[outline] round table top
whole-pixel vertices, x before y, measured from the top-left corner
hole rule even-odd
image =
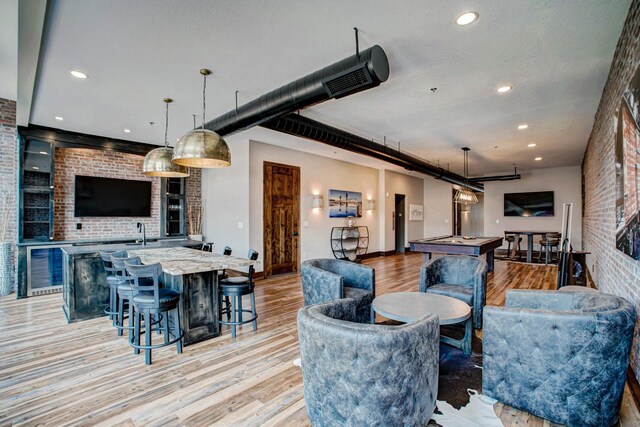
[[[446,325],[459,323],[469,318],[471,314],[471,309],[469,305],[455,298],[436,294],[417,292],[398,292],[381,295],[375,298],[372,305],[375,312],[387,318],[398,321],[407,323],[415,320],[423,316],[428,313],[433,313],[438,315],[440,320],[440,325]]]

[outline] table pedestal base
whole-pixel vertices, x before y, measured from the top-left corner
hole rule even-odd
[[[463,338],[459,340],[449,337],[440,335],[440,341],[448,345],[461,349],[467,356],[471,355],[472,333],[473,335],[472,320],[470,316],[465,322],[465,332]]]

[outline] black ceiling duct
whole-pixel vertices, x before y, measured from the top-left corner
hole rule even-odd
[[[205,128],[213,131],[223,136],[258,125],[275,118],[310,106],[330,99],[344,97],[377,86],[389,78],[389,65],[387,57],[383,49],[377,45],[368,49],[333,64],[270,92],[206,123]]]
[[[263,127],[295,136],[321,142],[339,148],[376,158],[402,167],[406,169],[426,174],[454,184],[466,186],[472,190],[484,192],[484,185],[474,182],[465,183],[465,177],[431,164],[421,159],[392,148],[366,139],[342,130],[296,114],[288,114],[288,115],[276,118],[262,124]]]

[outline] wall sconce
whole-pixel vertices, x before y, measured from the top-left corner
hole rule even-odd
[[[366,200],[366,202],[365,207],[367,211],[370,211],[375,210],[375,200]]]
[[[313,194],[312,208],[315,209],[322,209],[323,207],[323,196],[321,195],[315,194],[314,196]]]

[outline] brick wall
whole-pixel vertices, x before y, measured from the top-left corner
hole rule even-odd
[[[203,204],[201,197],[201,169],[191,168],[189,169],[190,175],[185,181],[186,201],[186,206],[202,206]],[[187,216],[186,232],[189,233],[189,221]]]
[[[11,100],[0,98],[0,197],[4,197],[4,201],[0,201],[0,206],[8,206],[1,203],[8,203],[9,213],[6,235],[4,237],[0,236],[0,240],[9,241],[15,243],[17,240],[17,210],[16,206],[17,174],[17,149],[16,126],[16,102]],[[11,256],[15,263],[15,247]]]
[[[15,242],[17,241],[16,209],[17,167],[17,149],[16,126],[16,102],[6,99],[0,98],[0,197],[4,197],[8,199],[3,203],[10,203],[12,207],[6,234],[3,240]]]
[[[640,261],[636,261],[616,249],[616,208],[615,149],[618,115],[622,97],[640,62],[640,0],[634,0],[632,4],[615,52],[610,71],[596,115],[594,125],[588,143],[583,162],[585,205],[583,223],[583,248],[592,253],[588,257],[589,270],[599,289],[605,292],[619,295],[634,303],[640,313]],[[632,351],[631,367],[640,379],[640,341],[636,337]]]
[[[160,236],[160,178],[151,178],[142,174],[142,168],[143,156],[117,152],[77,148],[57,148],[55,152],[54,165],[54,240],[94,239],[108,237],[137,237],[136,223],[141,221],[145,224],[147,236]],[[76,175],[82,175],[145,181],[152,181],[152,194],[151,217],[86,217],[78,218],[74,217],[74,184]],[[76,223],[82,223],[82,230],[76,230]]]

